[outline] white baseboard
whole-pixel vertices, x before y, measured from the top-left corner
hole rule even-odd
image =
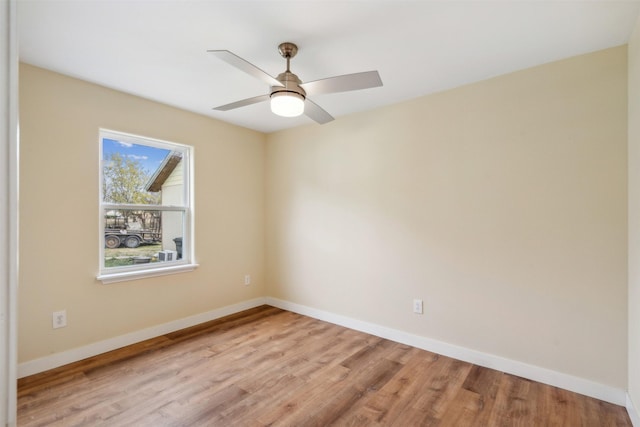
[[[637,409],[634,405],[629,394],[627,392],[626,399],[626,408],[630,418],[633,426],[636,427],[640,427],[640,415]]]
[[[578,393],[618,405],[623,406],[627,403],[626,392],[620,389],[566,374],[498,356],[481,352],[398,330],[363,321],[302,305],[274,298],[266,297],[266,303],[272,306],[304,315],[401,343],[433,352],[442,355],[511,374]]]
[[[21,378],[81,360],[90,357],[172,332],[189,327],[262,305],[266,304],[266,298],[257,298],[184,318],[112,338],[70,350],[18,364],[18,378]]]

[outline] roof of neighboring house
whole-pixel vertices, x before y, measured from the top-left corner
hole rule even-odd
[[[182,154],[178,152],[173,151],[168,154],[155,172],[145,186],[146,191],[157,192],[161,190],[164,183],[182,159]]]

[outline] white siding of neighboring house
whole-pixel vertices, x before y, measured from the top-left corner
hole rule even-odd
[[[165,205],[182,205],[184,196],[183,181],[183,164],[181,161],[166,180],[162,187],[162,203]],[[182,222],[182,212],[163,212],[162,220],[163,228],[162,245],[164,250],[176,250],[175,243],[173,239],[177,237],[183,237]]]

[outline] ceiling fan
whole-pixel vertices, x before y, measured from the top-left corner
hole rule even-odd
[[[269,100],[272,112],[278,115],[286,117],[293,117],[305,114],[318,123],[323,124],[335,119],[330,114],[308,98],[308,96],[371,88],[383,86],[378,71],[371,71],[337,76],[304,83],[295,74],[290,71],[290,60],[298,53],[298,48],[294,43],[286,42],[278,45],[278,50],[281,56],[286,59],[286,70],[275,78],[247,61],[227,50],[208,50],[216,57],[270,85],[270,93],[242,100],[214,108],[214,110],[225,111]]]

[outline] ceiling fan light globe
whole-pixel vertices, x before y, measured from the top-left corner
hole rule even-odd
[[[280,92],[272,94],[270,103],[272,112],[277,115],[284,117],[296,117],[302,115],[304,112],[304,97],[300,94],[289,92]]]

